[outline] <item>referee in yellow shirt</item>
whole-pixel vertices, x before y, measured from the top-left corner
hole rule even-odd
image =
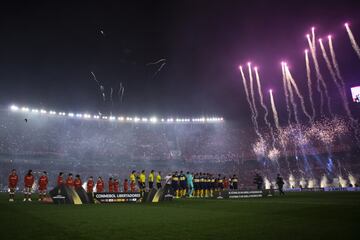
[[[143,192],[145,191],[145,186],[146,188],[145,184],[146,180],[145,170],[142,170],[142,171],[139,177],[140,183],[140,191]]]
[[[161,180],[162,182],[161,172],[159,171],[156,177],[156,181],[157,189],[161,189],[162,187]]]
[[[151,170],[151,171],[148,177],[148,182],[149,190],[152,190],[153,189],[154,177],[154,170]]]

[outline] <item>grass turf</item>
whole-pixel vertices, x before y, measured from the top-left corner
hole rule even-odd
[[[2,239],[110,239],[183,239],[305,239],[357,239],[360,232],[360,192],[323,192],[321,193],[290,193],[283,197],[272,197],[261,199],[222,200],[189,199],[175,200],[171,202],[155,204],[101,204],[76,206],[68,205],[41,204],[37,202],[23,203],[19,195],[14,203],[8,203],[6,194],[0,194],[0,235]]]

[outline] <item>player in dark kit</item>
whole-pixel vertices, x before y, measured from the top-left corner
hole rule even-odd
[[[236,175],[233,175],[232,179],[231,177],[231,181],[232,189],[237,190],[238,188],[238,179]]]
[[[14,198],[17,185],[18,181],[18,177],[15,169],[12,169],[11,173],[8,178],[9,197],[9,202],[14,202]]]
[[[48,180],[47,172],[45,171],[44,171],[42,176],[40,177],[38,181],[39,189],[39,199],[37,200],[42,201],[45,199],[47,190]]]
[[[199,177],[198,173],[195,173],[194,176],[193,180],[194,184],[194,188],[195,192],[194,196],[197,197],[201,196],[200,195],[200,193],[199,190],[200,192],[199,185]]]
[[[258,185],[257,186],[257,190],[262,190],[263,186],[263,179],[257,172],[254,178],[254,184]]]
[[[187,186],[186,177],[183,172],[184,171],[180,171],[179,177],[180,187],[180,197],[185,197],[186,193]]]
[[[283,192],[283,187],[284,183],[283,178],[279,175],[281,174],[277,174],[276,183],[278,186],[280,196],[281,195],[285,195],[284,190]]]
[[[35,179],[33,175],[32,174],[32,170],[29,170],[27,174],[25,175],[24,179],[25,191],[24,189],[25,196],[23,201],[31,201],[32,186],[33,186]]]
[[[172,175],[172,180],[171,182],[172,188],[175,194],[175,197],[178,198],[179,198],[179,177],[177,171]]]

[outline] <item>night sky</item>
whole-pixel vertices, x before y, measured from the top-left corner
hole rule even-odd
[[[317,36],[325,36],[329,33],[334,34],[334,44],[340,66],[349,86],[359,84],[360,62],[352,49],[343,26],[344,21],[351,21],[351,28],[356,38],[360,41],[360,1],[119,1],[109,2],[101,1],[90,3],[86,1],[39,1],[35,3],[11,3],[2,3],[0,14],[0,103],[4,108],[9,104],[14,103],[65,111],[108,112],[144,115],[173,116],[215,115],[238,120],[245,124],[250,123],[249,110],[244,94],[241,78],[237,67],[240,63],[244,64],[249,60],[258,64],[265,91],[272,86],[281,117],[284,111],[282,90],[280,61],[286,58],[301,87],[306,83],[303,51],[307,46],[305,35],[313,25],[317,27]],[[113,104],[102,101],[99,88],[91,75],[92,70],[104,87],[108,98],[110,94],[110,87],[114,87]],[[153,75],[161,65],[146,66],[146,64],[163,58],[167,59],[164,67],[154,78]],[[121,81],[125,87],[123,103],[118,102],[117,93]]]

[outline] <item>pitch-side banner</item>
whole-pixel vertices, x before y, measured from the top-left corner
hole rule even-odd
[[[262,197],[268,195],[261,191],[255,191],[249,190],[251,191],[239,190],[228,190],[230,191],[225,191],[215,192],[214,197],[214,198],[221,199],[235,199],[252,198],[257,198]]]
[[[132,193],[94,193],[94,199],[101,203],[113,203],[132,202],[140,202],[142,201],[142,197],[140,192],[136,192]]]

